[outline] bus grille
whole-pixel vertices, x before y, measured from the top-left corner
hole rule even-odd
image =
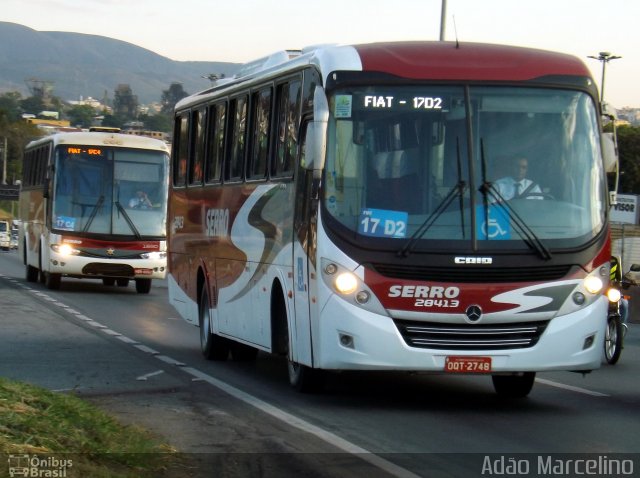
[[[489,266],[477,267],[470,266],[460,267],[442,267],[387,264],[374,263],[370,265],[375,271],[384,276],[396,279],[461,283],[512,282],[521,282],[525,280],[529,282],[557,280],[566,277],[570,270],[571,266],[567,265],[536,267],[507,267],[493,268]]]
[[[83,267],[82,274],[89,275],[111,277],[134,277],[135,273],[134,268],[127,264],[97,263],[89,263]]]
[[[399,320],[394,321],[407,345],[420,348],[456,350],[503,350],[527,348],[534,346],[548,325],[548,321],[512,323],[482,325],[433,323]]]

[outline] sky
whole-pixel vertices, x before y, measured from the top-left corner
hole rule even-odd
[[[214,0],[0,0],[0,21],[17,23],[39,31],[60,31],[93,34],[126,41],[174,60],[185,61],[220,61],[243,63],[280,50],[330,43],[342,44],[402,40],[440,40],[442,0]],[[572,54],[582,59],[589,68],[600,88],[603,62],[589,58],[605,51],[622,58],[606,63],[604,100],[617,108],[630,107],[640,108],[640,10],[639,0],[446,0],[445,40],[497,43],[546,49]]]

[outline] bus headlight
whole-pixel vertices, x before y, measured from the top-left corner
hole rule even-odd
[[[585,278],[583,283],[585,288],[588,292],[592,294],[596,294],[600,292],[604,285],[603,281],[595,275],[590,275]]]
[[[358,283],[357,279],[353,273],[347,272],[341,272],[335,279],[334,283],[336,290],[342,294],[346,295],[351,294],[356,290]]]
[[[345,267],[333,261],[323,258],[321,259],[322,275],[323,281],[337,296],[358,307],[380,315],[388,315],[386,311],[378,299],[375,295],[359,276],[356,272],[349,270]]]
[[[78,250],[65,243],[60,244],[52,244],[50,249],[63,256],[67,256],[78,255],[82,252]]]
[[[144,259],[157,260],[166,258],[166,252],[159,252],[156,251],[152,252],[144,253],[140,254],[140,257]]]

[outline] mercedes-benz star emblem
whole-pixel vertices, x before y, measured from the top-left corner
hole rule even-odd
[[[467,308],[465,313],[467,317],[470,321],[475,322],[479,320],[481,318],[482,314],[482,310],[480,306],[476,305],[472,305]]]
[[[114,255],[115,251],[113,248],[108,248],[106,251],[107,255],[112,256]]]

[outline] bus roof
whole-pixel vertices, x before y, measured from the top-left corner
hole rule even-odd
[[[212,95],[218,95],[240,83],[249,83],[267,80],[308,65],[316,65],[325,83],[330,74],[339,71],[363,71],[384,73],[412,80],[439,81],[525,81],[539,78],[568,76],[586,79],[586,88],[594,85],[590,72],[583,61],[573,55],[537,49],[496,44],[429,41],[416,42],[394,42],[348,45],[324,45],[308,47],[298,51],[291,50],[281,51],[245,64],[234,77],[218,79],[212,87],[182,100],[176,105],[178,109]]]
[[[27,145],[26,149],[32,148],[51,141],[54,145],[63,144],[75,144],[116,147],[158,150],[169,153],[169,146],[163,141],[147,137],[116,133],[96,132],[71,132],[69,133],[60,133],[51,135],[32,141]]]

